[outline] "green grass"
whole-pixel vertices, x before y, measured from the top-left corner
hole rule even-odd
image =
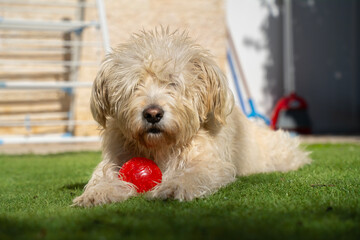
[[[80,194],[92,171],[100,159],[100,153],[71,153],[41,156],[42,155],[24,155],[20,156],[0,155],[0,239],[171,239],[325,239],[360,239],[360,145],[345,144],[343,145],[309,145],[308,150],[312,151],[313,163],[298,171],[286,173],[259,174],[240,178],[234,183],[222,189],[210,197],[189,202],[165,201],[149,201],[142,197],[136,197],[124,202],[87,209],[70,207],[72,199]]]

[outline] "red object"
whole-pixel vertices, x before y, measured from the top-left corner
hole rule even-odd
[[[310,120],[307,111],[308,106],[305,100],[299,96],[292,92],[289,96],[283,97],[278,101],[275,107],[272,115],[270,127],[275,130],[280,128],[285,130],[297,132],[301,134],[310,134],[311,132]]]
[[[131,183],[135,185],[137,189],[137,192],[142,193],[150,190],[162,181],[162,173],[158,166],[155,163],[155,162],[149,159],[140,157],[136,157],[131,159],[123,165],[119,171],[118,177],[122,180]]]

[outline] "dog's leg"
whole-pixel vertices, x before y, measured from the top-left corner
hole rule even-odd
[[[136,195],[136,191],[134,187],[130,184],[126,182],[122,181],[118,179],[118,166],[115,164],[103,161],[97,166],[97,167],[88,183],[85,187],[84,192],[82,195],[74,199],[73,206],[80,206],[87,207],[114,202],[124,201],[130,197]]]
[[[235,168],[232,164],[219,161],[206,161],[196,160],[183,169],[170,170],[164,174],[162,183],[147,195],[151,198],[158,198],[162,199],[171,198],[177,199],[181,201],[186,201],[212,194],[220,188],[235,180]]]
[[[236,172],[236,167],[231,161],[227,161],[226,158],[220,156],[218,149],[206,139],[203,138],[201,141],[195,140],[191,146],[177,159],[171,159],[167,168],[163,173],[163,178],[162,183],[158,185],[155,189],[147,194],[149,198],[158,198],[162,199],[171,198],[177,199],[181,201],[186,201],[205,196],[215,192],[220,188],[235,180]]]
[[[137,194],[135,187],[131,184],[120,180],[118,177],[119,169],[130,157],[123,149],[122,144],[122,136],[116,128],[114,128],[112,122],[108,122],[109,126],[103,133],[103,140],[102,144],[103,154],[103,160],[98,165],[92,175],[91,179],[85,187],[83,194],[73,200],[73,206],[80,206],[87,207],[114,202],[124,201],[130,197]]]

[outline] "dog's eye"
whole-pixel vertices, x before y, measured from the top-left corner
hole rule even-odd
[[[138,85],[134,86],[133,91],[135,92],[139,90],[142,86],[143,85],[137,84]]]
[[[178,84],[174,82],[172,82],[167,85],[174,88],[175,88],[179,85]]]

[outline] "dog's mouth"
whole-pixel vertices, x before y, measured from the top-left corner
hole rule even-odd
[[[160,128],[156,127],[150,127],[147,131],[148,134],[160,134],[162,132]]]
[[[150,126],[149,128],[145,129],[145,130],[139,139],[141,143],[147,147],[148,148],[154,148],[159,146],[159,144],[163,142],[166,135],[164,135],[164,132],[159,127],[155,126]]]
[[[141,144],[148,148],[157,149],[165,147],[172,144],[176,141],[175,137],[170,130],[170,133],[167,128],[164,126],[160,126],[156,124],[152,124],[147,126],[140,132],[139,133],[135,139]]]

